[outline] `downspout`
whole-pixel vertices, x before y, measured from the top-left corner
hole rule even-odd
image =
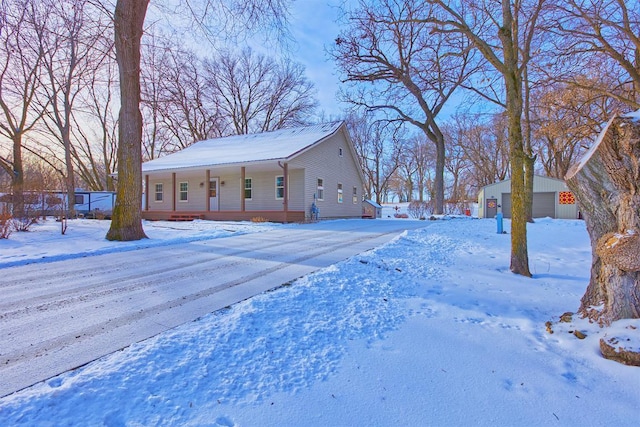
[[[206,211],[209,212],[211,211],[210,189],[211,174],[209,169],[207,169],[206,172],[206,179],[204,187],[206,204]]]
[[[278,164],[283,170],[283,192],[284,190],[283,199],[284,221],[286,223],[288,223],[288,163],[284,163],[284,165],[278,160]]]
[[[176,210],[176,200],[177,196],[176,191],[176,173],[172,173],[172,209],[175,214]]]

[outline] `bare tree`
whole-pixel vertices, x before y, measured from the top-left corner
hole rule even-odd
[[[43,60],[44,80],[41,86],[42,94],[42,105],[47,105],[45,125],[49,132],[61,145],[64,150],[64,161],[66,168],[65,184],[68,200],[75,200],[76,168],[87,169],[83,156],[78,151],[78,146],[74,142],[74,128],[77,123],[73,115],[79,108],[78,104],[83,102],[82,94],[87,91],[103,62],[109,58],[100,49],[100,41],[107,26],[101,21],[100,16],[86,1],[78,0],[48,1],[44,2],[49,16],[47,27],[40,30],[38,41],[44,54]],[[69,203],[69,211],[73,216],[73,204]]]
[[[477,192],[484,186],[506,179],[509,175],[509,149],[506,118],[504,114],[500,113],[486,117],[481,115],[466,115],[458,114],[454,115],[444,128],[448,138],[451,142],[450,149],[457,153],[462,152],[464,161],[469,163],[469,179],[464,180],[468,182],[468,192],[472,194]]]
[[[142,118],[140,110],[140,44],[143,32],[143,24],[149,0],[118,0],[114,11],[115,45],[120,81],[120,94],[121,106],[119,115],[118,150],[118,186],[115,206],[113,212],[111,226],[106,236],[107,240],[116,240],[125,241],[146,238],[141,222],[142,174],[141,166]]]
[[[557,45],[555,51],[565,53],[556,57],[558,62],[553,69],[556,79],[583,89],[594,91],[620,101],[632,109],[640,109],[640,9],[636,0],[568,0],[556,3],[556,25],[550,29],[556,36],[555,41]],[[606,78],[595,80],[585,78],[584,69],[591,71],[596,70],[606,74]]]
[[[33,129],[42,117],[44,110],[35,104],[35,96],[40,84],[41,67],[44,54],[37,42],[37,34],[47,20],[46,14],[39,3],[31,0],[14,0],[0,3],[0,12],[2,23],[0,34],[0,135],[11,141],[11,156],[0,155],[0,166],[10,175],[13,194],[14,216],[21,216],[23,209],[23,193],[25,181],[23,162],[24,136]]]
[[[522,120],[524,107],[523,88],[524,74],[531,59],[533,38],[539,33],[538,20],[545,6],[545,0],[518,1],[502,0],[496,2],[463,0],[455,4],[442,0],[426,0],[437,7],[445,16],[432,15],[423,20],[437,25],[440,31],[464,34],[475,47],[501,76],[503,80],[508,121],[510,152],[512,202],[511,253],[510,271],[530,278],[526,228],[527,218],[525,176],[525,165],[527,158],[525,150]]]
[[[471,163],[465,153],[465,151],[460,144],[452,143],[448,146],[445,166],[448,174],[451,178],[450,188],[448,192],[448,199],[451,204],[456,205],[469,199],[469,171],[471,167]],[[448,132],[445,126],[445,136]]]
[[[359,158],[366,181],[366,197],[375,198],[376,203],[382,203],[384,199],[390,183],[400,165],[401,143],[396,129],[382,122],[374,120],[368,115],[359,115],[351,114],[346,120],[350,131],[350,135]]]
[[[229,121],[234,134],[242,134],[275,130],[288,126],[306,124],[316,107],[313,84],[306,79],[303,66],[286,59],[280,63],[266,56],[254,53],[251,49],[244,49],[238,56],[227,51],[206,61],[206,79],[218,103],[221,115]]]
[[[538,158],[547,175],[561,179],[566,175],[570,167],[581,155],[592,142],[594,135],[597,135],[618,103],[611,98],[602,95],[596,91],[585,89],[568,84],[552,83],[538,89],[535,94],[535,100],[532,104],[532,113],[533,135]]]
[[[85,161],[78,161],[78,174],[82,181],[92,190],[115,190],[115,182],[114,178],[117,166],[117,113],[115,106],[118,100],[116,96],[118,82],[116,74],[117,65],[113,59],[112,51],[113,43],[102,38],[101,41],[103,45],[102,51],[109,57],[89,80],[82,107],[86,112],[80,116],[76,111],[74,118],[77,122],[80,117],[82,123],[77,123],[75,127],[78,131],[76,138],[80,141],[78,151]]]
[[[466,38],[455,33],[435,32],[433,25],[416,17],[431,16],[435,11],[426,3],[409,1],[385,0],[377,2],[360,0],[358,9],[349,14],[350,27],[340,34],[331,53],[345,76],[345,81],[352,83],[352,90],[345,93],[345,100],[371,111],[380,110],[387,112],[391,121],[401,121],[417,126],[436,147],[435,190],[435,213],[443,213],[444,193],[445,142],[437,120],[438,114],[456,90],[475,70],[475,60],[471,45]]]
[[[220,136],[226,133],[226,126],[220,113],[216,97],[205,79],[205,71],[202,59],[192,51],[183,47],[176,41],[160,34],[149,34],[145,40],[141,79],[142,85],[142,107],[146,125],[143,145],[146,159],[150,159],[185,148],[197,141]]]
[[[432,144],[423,136],[416,135],[410,138],[402,145],[401,162],[401,169],[403,168],[402,161],[407,162],[411,165],[411,173],[407,170],[407,174],[412,183],[411,188],[417,192],[417,199],[421,202],[425,202],[425,196],[429,196],[432,201],[435,200],[435,192],[437,191],[432,184],[434,175],[437,175],[436,169],[436,146]],[[411,201],[410,197],[407,201]]]
[[[137,240],[146,237],[142,225],[141,199],[142,193],[142,174],[141,170],[142,150],[142,116],[140,110],[141,91],[140,86],[140,42],[142,37],[144,20],[150,0],[117,0],[114,13],[115,46],[120,78],[120,91],[121,107],[119,119],[118,176],[118,192],[110,229],[106,237],[110,240]],[[245,28],[252,28],[268,21],[275,22],[274,27],[281,28],[286,20],[285,9],[290,0],[257,0],[247,1],[231,0],[226,10],[232,10],[231,16],[238,17],[247,24]],[[211,8],[220,3],[213,0],[206,2],[205,12],[201,15],[193,14],[200,18],[199,23],[204,24],[204,18],[210,16]]]

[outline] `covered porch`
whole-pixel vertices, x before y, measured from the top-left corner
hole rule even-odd
[[[240,166],[230,166],[201,169],[151,171],[144,174],[145,189],[142,215],[145,220],[185,220],[196,219],[238,221],[248,221],[254,219],[262,219],[274,222],[295,222],[304,221],[306,214],[304,207],[304,169],[290,170],[288,163],[274,162],[263,162],[255,164]]]

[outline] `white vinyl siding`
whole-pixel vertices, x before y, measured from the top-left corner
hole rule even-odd
[[[289,168],[304,169],[307,177],[305,185],[304,210],[307,216],[311,215],[311,206],[315,199],[320,210],[320,218],[327,218],[360,217],[362,213],[362,207],[359,200],[355,203],[338,203],[336,191],[338,183],[343,184],[343,190],[357,187],[358,195],[362,194],[363,183],[359,172],[360,168],[358,162],[349,146],[344,133],[341,131],[298,156],[289,163]],[[318,191],[318,180],[322,180],[321,191]],[[341,157],[339,148],[344,148]],[[328,190],[328,194],[322,194]]]

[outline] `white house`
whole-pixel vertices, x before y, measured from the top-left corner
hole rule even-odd
[[[181,219],[199,218],[217,220],[249,220],[256,217],[278,222],[300,221],[310,218],[314,209],[320,218],[361,217],[364,178],[344,121],[327,123],[256,134],[232,136],[198,142],[176,153],[147,162],[142,165],[145,188],[143,219]]]
[[[532,214],[534,218],[545,217],[568,219],[577,219],[579,214],[575,198],[563,180],[535,175],[534,177]],[[494,218],[498,212],[502,212],[505,218],[511,218],[511,180],[507,180],[485,186],[480,191],[478,197],[478,218]]]

